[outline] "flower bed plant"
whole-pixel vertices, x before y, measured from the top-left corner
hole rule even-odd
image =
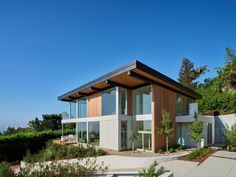
[[[203,158],[212,153],[212,150],[209,148],[208,148],[204,147],[206,148],[197,149],[193,151],[189,154],[187,156],[187,160],[191,160],[190,161],[199,159]]]

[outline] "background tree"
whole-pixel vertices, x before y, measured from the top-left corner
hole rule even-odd
[[[179,76],[178,81],[183,85],[191,89],[195,90],[197,87],[199,83],[199,77],[204,74],[204,73],[208,71],[206,66],[203,66],[194,68],[194,64],[188,58],[184,58],[182,61],[182,64],[179,72]]]
[[[132,131],[129,136],[129,141],[131,141],[132,145],[132,152],[134,152],[135,148],[135,141],[137,141],[138,137],[137,131]]]
[[[192,82],[193,81],[194,69],[194,65],[188,58],[185,58],[182,60],[182,64],[179,72],[179,76],[178,81],[185,86],[192,89],[194,88],[194,86]]]
[[[226,48],[225,65],[223,67],[219,67],[218,66],[217,71],[219,75],[218,78],[224,85],[223,90],[221,91],[227,92],[231,92],[236,90],[236,53],[233,49],[227,48]]]
[[[28,126],[33,129],[38,131],[47,130],[56,130],[61,129],[61,122],[62,118],[61,114],[46,114],[42,115],[42,120],[39,120],[36,116],[35,120],[29,121]]]
[[[201,148],[200,147],[200,145],[202,137],[203,124],[202,123],[198,118],[197,114],[195,112],[194,121],[193,120],[192,124],[190,128],[191,131],[189,132],[189,136],[197,145],[197,149]]]
[[[5,134],[12,134],[17,132],[17,131],[14,127],[10,127],[10,126],[2,133]]]
[[[166,139],[166,151],[169,152],[168,148],[169,146],[169,140],[173,134],[174,130],[172,122],[171,122],[169,113],[164,110],[163,109],[162,113],[161,128],[159,129],[159,133],[163,135],[165,135]]]

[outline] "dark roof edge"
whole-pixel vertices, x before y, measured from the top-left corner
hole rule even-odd
[[[198,93],[184,86],[178,82],[163,74],[150,67],[146,65],[141,62],[137,61],[137,69],[139,69],[147,73],[164,81],[173,85],[174,85],[179,88],[186,91],[186,92],[190,92],[192,94],[197,98],[201,98],[202,96]]]
[[[78,92],[83,89],[88,88],[100,82],[102,82],[110,78],[126,72],[132,69],[136,68],[136,65],[138,61],[136,60],[124,66],[114,70],[113,71],[106,74],[85,84],[70,91],[65,93],[65,94],[58,96],[58,100],[64,99],[62,98],[68,96],[73,93]]]

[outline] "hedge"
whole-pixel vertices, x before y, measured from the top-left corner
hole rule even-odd
[[[47,131],[36,132],[38,131],[20,132],[14,134],[6,135],[1,135],[0,138],[0,162],[3,161],[7,161],[9,162],[22,160],[23,156],[25,155],[27,151],[30,151],[30,153],[36,153],[44,147],[45,147],[47,141],[51,139],[57,138],[61,136],[61,130],[45,130]],[[63,134],[71,134],[75,132],[72,128],[63,132],[66,132]]]

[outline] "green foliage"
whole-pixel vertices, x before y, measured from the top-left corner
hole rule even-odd
[[[169,139],[173,134],[174,130],[172,122],[171,122],[169,113],[164,110],[163,109],[162,113],[161,128],[159,129],[159,133],[163,135],[165,135],[166,139],[166,149],[168,153]]]
[[[198,84],[198,81],[196,82],[193,81],[198,80],[199,77],[207,71],[208,71],[206,66],[203,66],[194,68],[194,65],[189,59],[185,58],[182,60],[182,64],[179,73],[179,77],[178,79],[180,83],[189,88],[195,90]]]
[[[212,79],[205,79],[204,83],[200,85],[200,87],[196,90],[202,95],[202,99],[198,100],[198,102],[199,108],[201,112],[205,113],[209,111],[218,111],[223,113],[225,112],[229,113],[236,112],[236,52],[231,49],[227,48],[226,49],[226,54],[225,65],[222,67],[218,67],[217,70],[218,76]]]
[[[48,140],[60,137],[62,133],[61,130],[54,130],[56,131],[50,130],[46,130],[48,131],[40,131],[42,132],[34,131],[18,132],[14,134],[6,135],[1,135],[0,138],[0,161],[7,161],[11,162],[12,161],[21,160],[29,149],[31,153],[35,153],[42,149],[45,145]],[[65,134],[71,134],[75,133],[75,130],[71,129],[69,130],[64,130]]]
[[[228,146],[228,150],[236,150],[236,123],[235,123],[230,127],[229,128],[227,124],[227,127],[224,132],[224,135]]]
[[[10,164],[6,162],[1,162],[0,165],[0,176],[3,177],[14,177],[14,175],[13,171],[10,167]]]
[[[216,110],[220,112],[236,112],[236,93],[219,92],[217,91],[217,87],[215,87],[215,83],[210,86],[206,88],[202,88],[198,89],[198,92],[202,95],[202,99],[198,100],[197,103],[198,101],[199,110],[204,113],[210,110]]]
[[[224,67],[220,68],[217,69],[219,75],[218,78],[220,81],[224,83],[224,90],[229,91],[232,89],[236,89],[236,51],[232,50],[234,49],[226,48],[226,52],[225,63]]]
[[[161,175],[165,172],[165,168],[161,166],[158,170],[157,166],[158,168],[158,164],[155,160],[149,167],[148,169],[143,169],[143,170],[139,172],[139,177],[157,177]]]
[[[138,134],[137,131],[132,131],[129,136],[129,141],[131,141],[132,145],[132,150],[134,153],[135,146],[135,142],[138,138]]]
[[[211,153],[211,149],[209,148],[200,148],[202,149],[197,149],[193,151],[189,154],[188,153],[187,157],[188,160],[192,160],[202,157],[204,157],[210,153]]]
[[[34,130],[38,131],[49,130],[57,130],[61,129],[61,125],[62,115],[60,114],[44,114],[46,115],[42,115],[42,120],[39,120],[36,116],[35,120],[29,121],[28,125],[30,125],[28,126]]]
[[[196,114],[195,117],[195,118],[190,128],[191,131],[189,133],[189,137],[196,143],[198,148],[200,147],[200,144],[202,136],[203,125],[201,121],[198,118]]]
[[[104,155],[106,154],[105,151],[101,150],[102,149],[97,150],[94,146],[88,145],[86,149],[82,146],[77,146],[69,145],[71,146],[64,145],[60,145],[54,144],[49,141],[46,146],[46,148],[45,148],[38,153],[36,154],[32,154],[29,152],[27,152],[23,159],[24,162],[31,163],[40,162],[56,160],[67,159],[75,158],[94,157]]]

